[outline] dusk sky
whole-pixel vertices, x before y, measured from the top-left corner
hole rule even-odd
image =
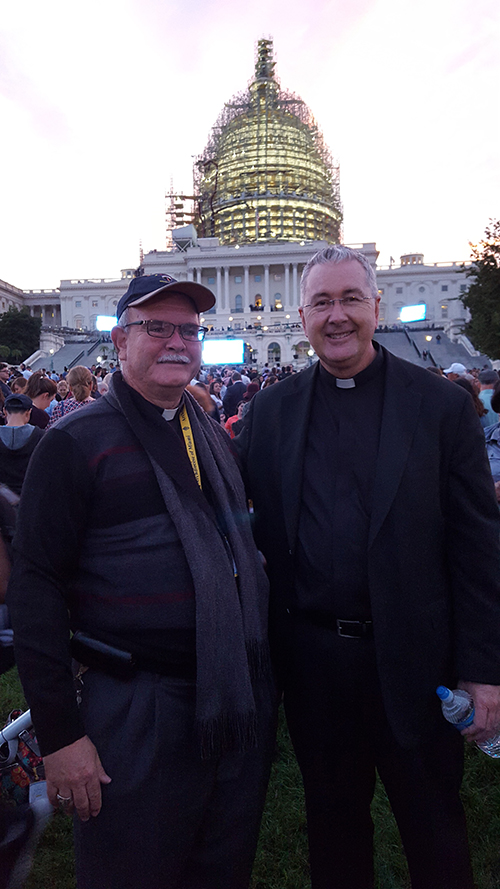
[[[253,77],[256,40],[273,37],[277,78],[309,105],[340,168],[345,244],[376,241],[382,265],[406,252],[422,251],[427,262],[469,259],[469,241],[479,241],[490,218],[500,217],[500,121],[498,91],[500,80],[500,5],[497,0],[348,0],[312,0],[307,4],[284,4],[274,0],[181,2],[174,0],[89,0],[83,5],[61,0],[26,0],[21,4],[0,0],[0,279],[24,289],[54,288],[65,278],[118,278],[121,269],[138,266],[140,241],[145,251],[165,248],[165,195],[172,177],[175,190],[192,192],[192,159],[202,151],[221,108]]]

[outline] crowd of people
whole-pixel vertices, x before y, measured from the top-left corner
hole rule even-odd
[[[498,573],[500,512],[500,382],[495,371],[454,364],[445,369],[417,367],[400,360],[374,341],[380,298],[372,268],[361,253],[339,246],[322,250],[305,266],[301,283],[301,323],[319,361],[299,374],[287,366],[199,368],[205,330],[198,319],[215,304],[213,293],[202,285],[157,274],[133,278],[117,306],[117,324],[111,334],[120,368],[76,367],[58,374],[0,365],[0,482],[13,494],[17,512],[15,536],[2,524],[0,590],[13,561],[7,598],[19,671],[43,756],[49,800],[74,818],[77,889],[248,889],[274,747],[278,703],[282,699],[304,783],[313,889],[373,889],[373,829],[370,812],[376,769],[386,787],[407,855],[413,889],[472,889],[473,883],[460,790],[464,747],[459,733],[443,719],[434,689],[441,684],[466,688],[475,700],[474,722],[461,732],[471,741],[488,739],[500,725],[500,589]]]
[[[24,422],[30,427],[49,428],[68,413],[95,401],[107,392],[112,375],[118,368],[112,361],[109,368],[97,365],[73,367],[70,371],[66,368],[59,373],[42,370],[33,372],[22,363],[18,368],[4,363],[0,364],[0,449],[7,439],[5,432],[2,439],[2,425],[9,426],[8,413],[3,408],[4,399],[13,394],[23,394],[31,401],[29,418]],[[255,394],[297,373],[293,366],[270,366],[267,362],[261,370],[245,366],[202,367],[187,389],[209,416],[222,425],[232,439],[242,430],[242,421]],[[497,371],[487,368],[469,367],[455,361],[449,368],[427,367],[428,371],[454,382],[466,390],[470,395],[486,436],[489,458],[500,503],[500,379]],[[8,450],[15,452],[16,460],[26,470],[35,442],[32,438],[29,447],[20,448],[19,442],[27,438],[27,431],[10,435]],[[10,460],[0,461],[0,484],[8,484]],[[10,427],[14,423],[11,412]]]

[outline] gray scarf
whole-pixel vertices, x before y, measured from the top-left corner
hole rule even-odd
[[[214,508],[202,509],[160,464],[155,426],[165,430],[165,420],[158,414],[152,425],[146,424],[119,375],[114,374],[112,391],[106,396],[111,403],[116,400],[150,459],[168,511],[175,525],[189,565],[195,589],[197,678],[196,683],[196,723],[204,759],[231,750],[243,750],[256,744],[256,710],[252,685],[252,679],[266,677],[270,680],[270,662],[267,638],[268,582],[252,536],[243,485],[237,466],[229,451],[225,431],[211,420],[187,392],[184,396],[199,462],[211,489],[211,498]]]

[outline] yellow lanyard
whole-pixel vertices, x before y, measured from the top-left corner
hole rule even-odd
[[[198,485],[202,488],[201,476],[199,468],[193,435],[189,418],[185,405],[184,404],[179,415],[181,426],[187,453]]]

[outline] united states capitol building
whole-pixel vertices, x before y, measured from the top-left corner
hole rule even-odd
[[[339,170],[308,107],[300,98],[281,87],[275,73],[272,40],[258,41],[255,73],[247,88],[224,106],[202,155],[195,159],[193,195],[167,194],[167,249],[150,251],[141,258],[140,274],[167,273],[177,279],[201,282],[215,293],[216,305],[201,321],[209,330],[208,338],[242,338],[245,343],[245,360],[261,366],[266,362],[304,366],[312,356],[299,321],[300,277],[304,265],[313,254],[329,244],[342,242],[342,207],[340,195]],[[459,297],[467,288],[462,261],[426,264],[421,253],[408,253],[388,267],[378,267],[376,242],[352,245],[364,253],[376,270],[380,298],[380,333],[403,329],[401,310],[419,305],[426,323],[406,325],[406,337],[415,346],[415,360],[421,360],[422,344],[427,343],[431,356],[435,334],[450,339],[469,354],[472,365],[477,354],[461,331],[467,315]],[[94,361],[98,354],[97,318],[101,315],[114,316],[119,299],[137,270],[127,268],[114,279],[62,280],[55,290],[23,291],[0,280],[0,314],[12,306],[25,306],[42,319],[40,362],[49,355],[58,369],[60,362],[53,358],[70,339],[95,343]]]

